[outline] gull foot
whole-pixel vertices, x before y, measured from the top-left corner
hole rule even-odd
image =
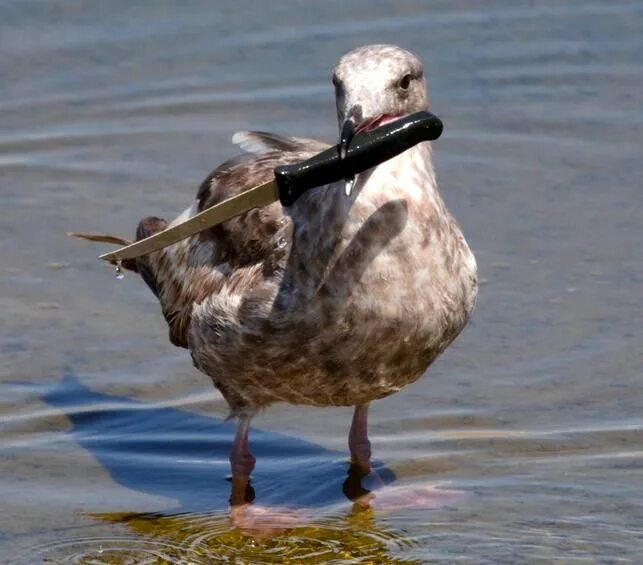
[[[467,492],[448,489],[435,485],[397,485],[395,486],[385,486],[373,491],[364,494],[355,500],[355,503],[363,507],[371,507],[377,510],[405,510],[414,509],[433,510],[452,505],[466,497]]]

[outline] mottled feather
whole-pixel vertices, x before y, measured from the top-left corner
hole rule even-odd
[[[278,401],[315,405],[359,405],[389,395],[418,378],[465,326],[475,301],[477,287],[475,259],[438,193],[429,143],[424,143],[359,176],[350,198],[345,196],[342,182],[311,190],[286,210],[278,203],[246,213],[193,237],[137,260],[138,271],[159,299],[174,344],[189,348],[195,365],[212,379],[236,414],[249,414]],[[334,70],[339,122],[351,112],[367,120],[381,114],[400,115],[427,108],[428,102],[420,63],[411,53],[392,46],[368,46],[345,55]],[[223,163],[202,182],[193,205],[174,221],[181,221],[204,209],[272,178],[275,166],[300,162],[328,147],[320,141],[257,132],[239,132],[233,138],[247,153]],[[166,227],[159,218],[147,218],[139,224],[138,239]],[[399,76],[413,72],[412,86],[400,90]]]

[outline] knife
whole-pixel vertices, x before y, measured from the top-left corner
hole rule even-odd
[[[438,117],[427,111],[421,111],[388,123],[366,133],[357,134],[352,140],[344,158],[340,157],[339,146],[334,146],[303,162],[292,165],[280,166],[274,169],[274,179],[238,194],[194,215],[189,219],[148,237],[99,256],[103,260],[118,264],[125,260],[136,258],[164,248],[253,209],[265,206],[279,200],[283,206],[291,206],[306,191],[319,186],[330,184],[351,176],[356,175],[394,157],[421,142],[438,139],[444,126]]]

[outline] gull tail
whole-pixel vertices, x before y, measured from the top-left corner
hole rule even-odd
[[[90,241],[98,242],[103,243],[107,243],[124,246],[133,243],[132,241],[122,237],[105,234],[84,233],[78,232],[67,232],[66,235]]]
[[[66,235],[80,239],[93,242],[115,244],[113,245],[125,246],[134,243],[130,240],[122,237],[106,234],[87,233],[75,232],[67,232]],[[121,267],[131,271],[138,272],[138,268],[135,260],[123,260]],[[113,265],[116,262],[111,261]]]

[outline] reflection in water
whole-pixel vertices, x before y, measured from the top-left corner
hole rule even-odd
[[[376,522],[372,510],[355,507],[348,514],[322,517],[306,525],[287,528],[260,536],[234,527],[228,515],[212,513],[167,516],[151,514],[103,514],[94,516],[103,520],[124,525],[133,533],[147,541],[139,546],[126,540],[115,540],[111,543],[105,539],[99,554],[95,541],[77,563],[133,563],[151,557],[150,563],[182,563],[207,564],[224,562],[261,564],[262,563],[378,563],[418,563],[413,560],[396,557],[395,553],[408,548],[409,543],[402,534]],[[80,554],[84,549],[78,546],[77,550]]]

